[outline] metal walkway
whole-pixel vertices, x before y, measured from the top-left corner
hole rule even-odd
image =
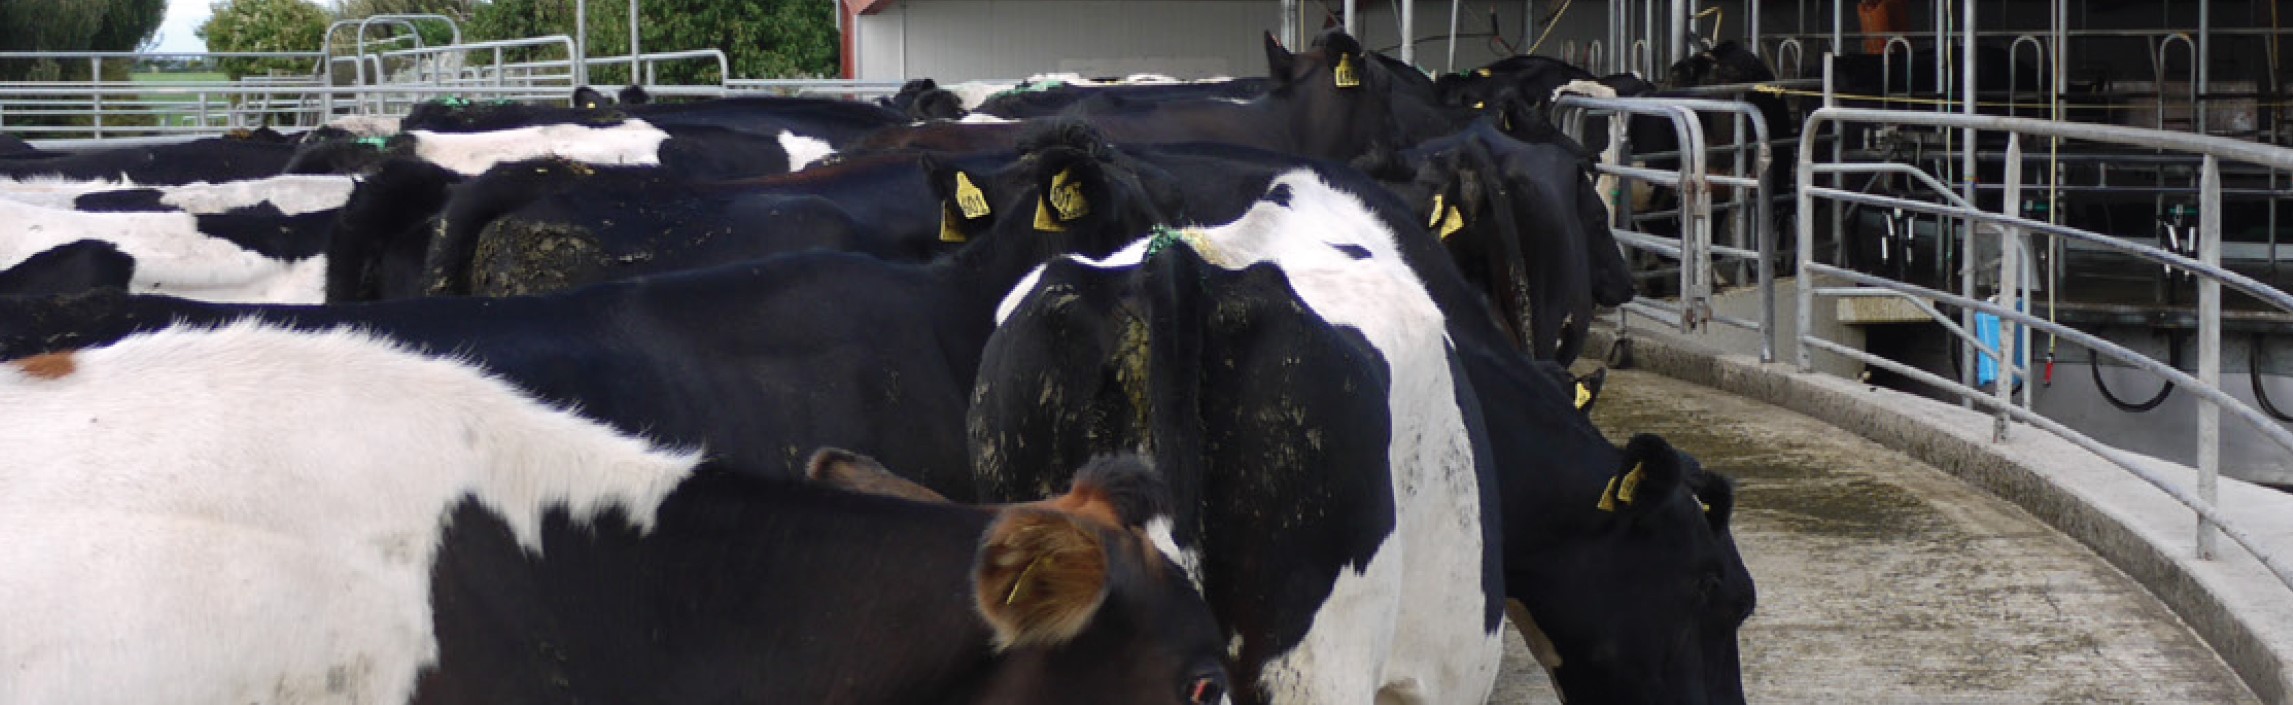
[[[1740,490],[1734,530],[1759,587],[1759,609],[1741,634],[1747,699],[1755,703],[2257,703],[2221,660],[2158,600],[2098,556],[2020,509],[1925,464],[1809,417],[1683,381],[1644,372],[1613,371],[1596,410],[1596,422],[1621,441],[1632,432],[1659,432],[1712,469],[1738,478]],[[1544,677],[1514,636],[1493,704],[1558,703]]]

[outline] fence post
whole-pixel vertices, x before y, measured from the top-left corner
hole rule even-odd
[[[91,56],[91,80],[96,89],[91,93],[92,99],[92,134],[94,138],[100,139],[104,137],[104,99],[102,71],[101,66],[102,56]]]
[[[2198,277],[2199,309],[2198,313],[2200,382],[2210,388],[2219,389],[2221,368],[2221,308],[2220,281],[2212,276]],[[2221,250],[2220,197],[2221,191],[2218,159],[2210,153],[2203,158],[2201,179],[2199,245],[2200,261],[2209,267],[2219,268]],[[2220,462],[2220,407],[2211,400],[2200,398],[2198,425],[2198,495],[2209,506],[2218,506],[2217,484]],[[2216,551],[2216,529],[2201,516],[2197,525],[2196,552],[2199,559],[2213,559]]]

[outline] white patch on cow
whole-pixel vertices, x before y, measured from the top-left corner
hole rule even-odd
[[[52,176],[37,176],[18,178],[0,176],[0,200],[45,207],[71,209],[77,197],[84,194],[105,191],[139,188],[133,181],[124,177],[114,180],[83,180]]]
[[[287,216],[341,208],[347,201],[356,185],[356,178],[339,175],[282,175],[261,179],[219,183],[198,182],[182,186],[153,187],[164,192],[160,203],[195,214],[217,214],[239,208],[268,203]]]
[[[336,118],[328,122],[327,126],[345,131],[356,137],[387,137],[397,135],[401,130],[402,118],[398,116],[366,115],[357,115]]]
[[[432,565],[454,506],[471,499],[503,519],[526,549],[535,551],[543,513],[560,508],[581,522],[617,506],[639,527],[649,526],[662,499],[689,475],[698,455],[659,447],[543,403],[463,362],[425,356],[359,332],[298,333],[243,322],[216,329],[174,328],[75,353],[69,373],[46,379],[0,365],[0,508],[0,652],[0,703],[257,702],[406,703],[421,669],[438,659],[430,604]]]
[[[339,208],[347,201],[356,183],[355,177],[336,175],[282,175],[267,178],[219,183],[198,182],[182,185],[138,186],[127,180],[103,180],[77,181],[57,179],[15,182],[0,180],[0,199],[52,208],[73,209],[81,196],[114,191],[150,189],[161,192],[160,204],[194,214],[215,214],[268,202],[287,216]]]
[[[968,81],[962,83],[940,86],[957,96],[963,108],[968,111],[976,110],[980,105],[997,94],[1015,88],[1018,83],[1009,81]]]
[[[1178,84],[1185,82],[1172,76],[1152,73],[1137,73],[1124,77],[1120,83],[1127,85],[1155,85]]]
[[[1151,238],[1142,238],[1102,259],[1093,259],[1084,255],[1067,255],[1064,259],[1103,269],[1134,266],[1142,262],[1147,248],[1151,242]],[[1019,280],[998,305],[995,321],[999,327],[1034,293],[1046,265],[1038,265]]]
[[[14,266],[43,251],[78,240],[91,239],[112,243],[137,261],[130,289],[140,293],[158,293],[215,302],[278,303],[319,303],[323,301],[325,260],[322,255],[291,262],[269,258],[198,230],[196,217],[182,212],[134,213],[88,213],[0,201],[0,269]]]
[[[409,132],[416,138],[415,156],[466,176],[480,174],[498,163],[552,156],[578,162],[607,165],[658,165],[660,146],[670,135],[641,120],[633,119],[602,128],[573,124],[552,124],[474,133],[443,133],[420,130]]]
[[[954,122],[965,124],[1009,124],[1019,122],[1018,120],[977,112],[967,114]],[[915,124],[923,124],[921,121]]]
[[[790,172],[802,170],[806,166],[835,154],[835,149],[826,141],[808,136],[800,135],[788,130],[782,130],[777,137],[779,144],[786,154]]]
[[[1300,645],[1267,663],[1259,684],[1280,703],[1482,703],[1492,690],[1501,653],[1501,631],[1487,630],[1479,474],[1448,359],[1449,344],[1442,314],[1401,254],[1399,240],[1365,204],[1302,168],[1277,178],[1268,188],[1288,186],[1290,206],[1262,202],[1231,224],[1185,232],[1185,241],[1211,264],[1233,270],[1268,261],[1281,268],[1301,300],[1326,322],[1357,329],[1389,363],[1390,464],[1397,512],[1395,530],[1360,572],[1341,571]],[[1134,266],[1144,259],[1144,240],[1099,261],[1070,255],[1069,260],[1100,267]],[[1040,284],[1032,274],[999,307],[999,322]],[[1354,260],[1331,245],[1350,245],[1370,252],[1369,259]]]
[[[1165,516],[1157,516],[1147,522],[1144,529],[1151,543],[1162,553],[1174,563],[1181,567],[1197,590],[1201,590],[1202,582],[1199,551],[1180,548],[1175,542],[1172,518]]]

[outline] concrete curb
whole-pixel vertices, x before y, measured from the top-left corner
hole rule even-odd
[[[2117,465],[2042,430],[2016,425],[2005,443],[1991,441],[1992,417],[1960,407],[1823,374],[1800,374],[1791,365],[1714,351],[1672,334],[1636,328],[1631,332],[1633,367],[1797,411],[1907,454],[2018,505],[2083,544],[2147,588],[2192,628],[2266,704],[2293,705],[2293,595],[2268,570],[2234,543],[2223,539],[2219,559],[2199,562],[2193,555],[2194,513]],[[2244,527],[2265,539],[2275,556],[2293,556],[2293,496],[2222,477],[2221,505]],[[1612,326],[1593,329],[1587,357],[1609,352],[1616,334]],[[2184,483],[2195,471],[2160,460],[2154,467]]]

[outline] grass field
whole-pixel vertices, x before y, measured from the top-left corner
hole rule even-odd
[[[159,73],[139,72],[130,75],[134,83],[161,86],[173,84],[204,83],[220,83],[228,80],[225,74],[216,72]],[[166,103],[193,103],[198,97],[194,95],[155,94],[138,95],[141,101],[147,104]],[[182,113],[158,113],[158,118],[165,124],[177,124],[179,115],[196,115],[195,110]]]

